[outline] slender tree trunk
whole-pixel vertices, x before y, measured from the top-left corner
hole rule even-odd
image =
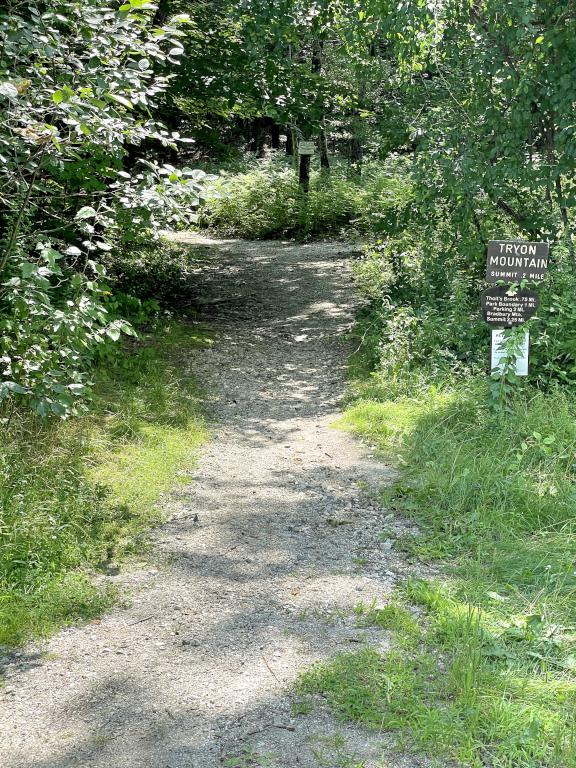
[[[555,186],[556,196],[564,231],[564,235],[568,249],[572,265],[572,269],[576,272],[576,256],[567,208],[565,202],[563,188],[560,174],[557,174],[555,181]]]
[[[330,164],[328,154],[328,149],[325,129],[324,124],[324,112],[325,108],[322,90],[320,90],[317,97],[318,104],[321,115],[321,126],[319,132],[319,139],[320,165],[323,170],[330,170]],[[320,76],[322,71],[324,44],[323,40],[316,39],[313,42],[311,67],[313,74]]]
[[[277,150],[280,148],[280,127],[274,120],[271,124],[271,148]]]
[[[567,208],[565,202],[564,194],[560,172],[557,167],[558,163],[556,148],[556,125],[554,113],[552,114],[547,124],[543,126],[544,134],[546,138],[547,150],[547,157],[550,167],[556,167],[554,182],[554,189],[556,200],[562,223],[565,238],[572,264],[572,268],[576,271],[576,257]],[[552,190],[549,189],[549,197],[552,201]]]
[[[46,152],[46,144],[40,152],[38,161],[31,176],[26,192],[17,213],[9,236],[4,254],[0,257],[0,273],[3,272],[10,257],[16,245],[22,222],[30,202],[32,192]]]
[[[264,157],[265,135],[261,118],[257,118],[253,120],[251,128],[251,136],[250,151],[255,153],[256,157],[260,158]]]
[[[349,163],[353,170],[359,175],[361,175],[362,170],[363,150],[361,136],[355,120],[352,127],[352,134],[349,145]]]
[[[291,127],[286,127],[286,142],[285,149],[286,155],[291,156],[294,154],[294,145],[293,132]]]
[[[363,72],[358,72],[357,75],[358,82],[357,103],[351,123],[351,137],[349,147],[349,163],[354,172],[361,176],[362,170],[363,155],[364,121],[360,116],[360,113],[364,105],[366,94],[366,84]]]
[[[322,127],[319,134],[320,154],[320,165],[322,169],[329,171],[330,167],[330,164],[328,152],[328,145],[326,132],[324,127]]]
[[[167,20],[170,12],[170,0],[160,0],[157,6],[153,19],[153,26],[160,26],[164,24]]]

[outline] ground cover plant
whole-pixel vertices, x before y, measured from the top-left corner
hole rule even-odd
[[[557,385],[542,391],[530,386],[515,395],[507,410],[495,411],[489,406],[487,374],[463,377],[437,365],[415,364],[368,375],[357,360],[352,397],[342,425],[365,438],[398,467],[400,477],[383,495],[384,504],[417,522],[420,534],[397,539],[395,547],[416,562],[441,563],[443,578],[438,582],[411,581],[399,589],[400,609],[416,605],[422,612],[416,620],[408,612],[402,622],[394,605],[380,611],[359,609],[363,623],[377,623],[394,632],[395,650],[385,655],[369,649],[339,657],[302,675],[300,692],[321,693],[341,715],[396,734],[399,746],[408,746],[442,759],[451,758],[466,766],[569,766],[576,760],[574,717],[576,710],[576,539],[574,530],[576,502],[576,405],[573,394]],[[375,336],[386,360],[385,343]]]
[[[142,556],[146,550],[150,527],[162,518],[157,502],[181,478],[185,479],[206,433],[201,408],[201,394],[194,379],[184,370],[185,355],[192,347],[211,344],[210,334],[192,324],[168,322],[133,343],[116,364],[95,369],[91,413],[80,419],[40,421],[26,413],[15,412],[9,425],[5,424],[0,449],[0,494],[2,547],[0,558],[0,645],[16,645],[31,637],[48,634],[63,624],[95,617],[117,597],[107,588],[96,587],[91,576],[97,571],[105,572],[127,555]]]

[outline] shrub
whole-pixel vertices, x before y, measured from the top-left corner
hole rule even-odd
[[[456,220],[450,210],[439,205],[427,223],[416,217],[410,227],[370,246],[353,266],[360,290],[370,299],[371,311],[362,320],[358,333],[372,348],[364,352],[364,359],[371,360],[374,367],[393,373],[403,369],[415,370],[425,364],[429,370],[448,370],[461,373],[487,371],[489,364],[490,330],[481,316],[480,297],[484,284],[485,247],[471,223]],[[553,246],[549,278],[537,289],[542,301],[539,310],[531,322],[531,357],[529,381],[541,387],[553,382],[576,383],[576,311],[573,304],[576,281],[567,249],[558,244]]]
[[[121,250],[108,256],[106,262],[108,277],[115,297],[120,304],[123,311],[139,313],[138,301],[144,302],[150,311],[154,311],[153,301],[159,307],[177,308],[181,306],[189,290],[189,281],[195,258],[192,249],[174,245],[164,240]]]
[[[181,366],[180,355],[193,347],[210,343],[207,337],[192,326],[172,323],[157,328],[152,336],[125,349],[121,366],[96,368],[93,410],[81,419],[41,420],[21,409],[16,411],[10,424],[3,429],[0,448],[0,644],[17,644],[32,636],[45,634],[63,624],[92,616],[108,606],[112,596],[91,583],[87,570],[102,567],[125,554],[143,551],[150,525],[161,519],[157,501],[176,482],[178,474],[192,465],[197,448],[206,435],[199,409],[199,394],[194,381]]]
[[[395,160],[367,167],[363,177],[351,176],[346,166],[336,162],[330,173],[312,171],[309,195],[304,194],[299,187],[294,168],[278,158],[273,158],[255,167],[232,177],[223,174],[214,186],[200,215],[200,225],[213,229],[222,234],[249,238],[351,235],[397,228],[404,219],[412,201],[411,185],[406,177],[395,173],[395,167],[401,161]]]

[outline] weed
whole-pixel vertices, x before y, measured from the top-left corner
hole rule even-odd
[[[291,711],[293,715],[306,715],[311,713],[314,709],[314,705],[312,700],[309,698],[298,697],[300,698],[293,699],[290,703]]]
[[[271,756],[260,755],[250,746],[245,746],[242,750],[241,754],[237,756],[225,759],[223,765],[229,768],[263,768],[271,763]]]
[[[383,629],[403,632],[405,635],[416,636],[420,635],[420,627],[408,609],[396,603],[391,603],[381,608],[377,607],[374,600],[371,604],[367,605],[361,602],[354,609],[357,619],[357,625],[360,627],[377,626]]]
[[[364,763],[358,761],[355,753],[350,753],[345,739],[343,735],[338,732],[329,736],[318,736],[314,738],[315,745],[311,749],[312,753],[318,764],[324,768],[364,768]]]

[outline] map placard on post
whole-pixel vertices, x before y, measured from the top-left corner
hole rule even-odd
[[[545,242],[511,241],[498,241],[489,241],[488,246],[486,273],[486,281],[492,283],[503,281],[510,283],[516,283],[522,280],[535,281],[543,280],[548,270],[549,250],[549,245]]]
[[[506,351],[503,347],[504,341],[504,330],[492,330],[491,349],[491,373],[501,373],[503,369],[502,360],[506,355]],[[529,332],[525,331],[520,354],[516,359],[515,372],[517,376],[528,376],[529,340]]]
[[[507,286],[496,286],[485,290],[481,295],[481,306],[484,318],[489,325],[503,328],[521,325],[529,320],[535,313],[539,305],[539,295],[532,291],[521,288],[512,293]]]

